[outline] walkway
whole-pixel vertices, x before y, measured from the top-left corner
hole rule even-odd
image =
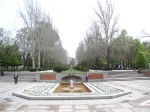
[[[28,100],[16,97],[11,94],[15,91],[19,91],[22,88],[24,88],[31,84],[36,83],[38,82],[30,82],[20,81],[16,86],[12,81],[10,82],[1,82],[0,80],[0,112],[150,112],[150,80],[134,79],[136,80],[131,80],[119,81],[113,80],[105,82],[103,83],[113,84],[111,85],[117,86],[121,86],[130,89],[133,93],[122,97],[111,99],[107,99],[87,100]],[[131,75],[133,74],[129,74],[127,75]],[[130,78],[129,76],[128,79]]]

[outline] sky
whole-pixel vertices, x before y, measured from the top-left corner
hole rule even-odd
[[[75,57],[75,52],[79,44],[79,42],[85,38],[85,34],[92,22],[96,16],[94,10],[97,6],[97,0],[38,0],[41,5],[41,6],[46,12],[50,14],[52,21],[57,29],[59,34],[62,41],[63,47],[68,51],[68,55],[71,57]],[[150,8],[150,0],[110,0],[113,2],[115,10],[115,14],[119,17],[119,20],[117,26],[119,30],[126,29],[129,35],[133,36],[134,38],[138,38],[142,36],[142,30],[144,30],[148,33],[150,34],[150,12],[149,14]],[[18,30],[19,28],[23,27],[23,24],[17,12],[18,8],[23,6],[23,0],[0,0],[0,27],[2,27],[7,30],[14,31]],[[99,1],[103,1],[105,0],[101,0]]]

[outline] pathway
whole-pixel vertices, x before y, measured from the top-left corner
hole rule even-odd
[[[130,80],[119,81],[115,80],[114,79],[110,81],[104,82],[115,86],[121,86],[129,89],[133,92],[131,94],[117,98],[111,99],[106,99],[86,100],[28,100],[13,96],[12,93],[26,87],[30,85],[31,84],[36,83],[38,82],[26,81],[20,81],[16,86],[13,81],[13,80],[9,82],[7,81],[1,81],[3,79],[0,79],[0,108],[0,112],[150,112],[150,80],[144,80],[140,79]],[[133,74],[131,73],[127,73],[127,75],[131,76]],[[133,78],[131,77],[127,77],[127,79]],[[136,74],[134,74],[135,78]]]
[[[117,86],[122,86],[132,90],[132,94],[131,94],[121,97],[113,99],[107,99],[87,100],[28,100],[12,96],[12,93],[19,90],[24,87],[27,87],[32,82],[25,82],[27,83],[22,82],[16,85],[13,83],[0,83],[0,111],[9,112],[57,112],[150,112],[150,85],[150,81],[148,80],[137,80],[133,81],[119,81],[103,82],[106,83],[111,84]]]

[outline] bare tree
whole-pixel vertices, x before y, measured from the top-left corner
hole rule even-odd
[[[78,64],[81,64],[84,60],[85,62],[86,57],[85,52],[85,46],[83,41],[82,40],[79,44],[78,48],[76,50],[76,57]]]
[[[85,48],[89,48],[90,52],[93,52],[88,54],[90,57],[90,54],[93,59],[95,64],[94,66],[100,67],[100,59],[101,61],[103,57],[102,52],[104,51],[103,44],[104,39],[102,37],[100,28],[96,22],[94,21],[91,27],[90,28],[89,34],[88,32],[86,36],[86,37],[88,41],[87,43],[85,40],[85,44],[87,47]]]
[[[143,34],[142,38],[145,37],[150,37],[150,34],[146,32],[143,30],[142,33]]]
[[[29,53],[32,59],[32,67],[35,68],[35,67],[42,68],[40,67],[45,68],[45,67],[48,69],[52,67],[52,64],[55,65],[54,63],[65,63],[65,57],[67,61],[67,53],[63,48],[61,44],[58,32],[55,27],[52,23],[50,16],[43,12],[36,0],[24,0],[25,10],[21,9],[18,12],[20,16],[24,22],[25,26],[26,27],[28,32],[27,33],[25,37],[28,43],[28,45]],[[62,54],[62,55],[60,54],[61,52]],[[20,41],[22,41],[21,39]],[[57,52],[58,51],[60,52]]]
[[[4,42],[5,38],[5,32],[3,28],[0,28],[0,45]]]
[[[4,30],[6,29],[0,28],[0,45],[5,44],[13,44],[14,41],[13,40],[11,37],[11,32],[9,31]]]
[[[29,54],[30,50],[29,49],[29,41],[28,37],[29,39],[28,32],[27,28],[23,28],[18,31],[17,32],[16,37],[17,41],[16,41],[19,47],[23,60],[24,69],[25,69],[27,58]]]
[[[112,52],[111,46],[113,39],[115,35],[118,30],[116,26],[116,25],[118,21],[118,20],[117,16],[114,16],[114,7],[112,3],[108,1],[106,1],[105,7],[102,5],[100,1],[97,2],[98,6],[98,8],[99,9],[95,10],[95,12],[98,18],[98,22],[101,32],[102,35],[104,39],[104,41],[105,47],[104,45],[105,51],[103,53],[106,59],[108,69],[109,67],[110,69],[111,55],[111,50]]]
[[[81,42],[79,45],[79,46],[76,51],[76,56],[78,63],[79,64],[83,64],[84,61],[84,65],[93,67],[97,67],[100,68],[100,59],[102,59],[102,57],[101,52],[103,48],[102,47],[102,40],[101,33],[99,29],[99,26],[97,26],[96,22],[94,22],[87,32],[86,35],[85,39],[82,41]],[[86,61],[86,65],[85,63]]]
[[[35,68],[35,48],[37,35],[36,32],[34,32],[35,29],[38,24],[39,21],[43,20],[42,12],[40,7],[38,5],[36,1],[33,2],[33,0],[24,0],[25,10],[21,9],[20,8],[18,12],[20,16],[24,22],[29,32],[29,36],[30,48],[30,52],[32,60],[32,67]]]

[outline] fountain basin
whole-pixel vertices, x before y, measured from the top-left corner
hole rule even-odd
[[[87,93],[92,92],[89,88],[82,83],[78,83],[74,84],[71,88],[69,83],[63,83],[59,85],[53,92],[54,93]]]
[[[103,82],[91,82],[87,83],[82,83],[91,90],[91,92],[87,92],[69,93],[65,92],[59,93],[53,93],[60,84],[58,83],[38,83],[31,85],[28,87],[17,92],[14,92],[13,95],[30,100],[77,100],[94,99],[110,99],[126,95],[131,93],[131,91],[125,88],[119,87],[120,86],[116,87],[117,86],[113,87],[112,85],[101,83]]]

